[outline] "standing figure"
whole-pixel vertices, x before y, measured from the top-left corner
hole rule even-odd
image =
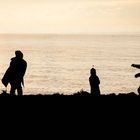
[[[100,86],[99,88],[100,82],[99,78],[96,74],[96,69],[92,68],[90,71],[91,76],[89,77],[89,81],[91,89],[91,94],[95,96],[99,96],[100,94]]]
[[[23,95],[22,84],[24,87],[24,77],[27,67],[27,63],[23,58],[23,53],[20,51],[16,51],[15,53],[15,57],[11,59],[11,61],[10,65],[5,74],[2,80],[2,82],[5,86],[6,88],[7,86],[10,82],[11,88],[10,93],[11,95],[15,95],[16,89],[19,96],[21,96]]]

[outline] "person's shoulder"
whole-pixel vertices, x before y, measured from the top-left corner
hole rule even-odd
[[[17,59],[14,57],[10,59],[12,60],[10,61],[15,61]]]
[[[99,79],[100,79],[99,76],[96,75],[96,78]]]
[[[11,60],[10,64],[12,64],[16,62],[16,58],[14,57],[9,60]]]
[[[23,58],[22,61],[22,63],[25,65],[27,65],[27,60],[26,62]]]
[[[22,58],[22,62],[27,63],[27,61],[23,59]]]

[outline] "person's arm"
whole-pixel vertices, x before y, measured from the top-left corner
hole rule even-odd
[[[27,67],[27,63],[28,62],[24,61],[23,68],[21,72],[21,79],[22,81],[21,82],[24,88],[24,76],[26,72]]]
[[[138,64],[132,64],[132,68],[133,67],[140,69],[140,65]]]
[[[24,71],[23,76],[25,75],[27,68],[27,62],[25,61]]]
[[[97,77],[98,85],[100,85],[100,81],[99,77]]]
[[[135,75],[135,79],[136,78],[140,77],[140,73],[139,73]]]
[[[22,78],[23,78],[26,72],[27,67],[27,63],[28,62],[24,61],[23,66],[21,70],[21,74],[20,74]]]

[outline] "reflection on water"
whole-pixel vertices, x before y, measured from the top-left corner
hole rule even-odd
[[[13,57],[15,50],[20,50],[24,52],[26,61],[28,62],[28,69],[26,74],[25,93],[27,94],[31,93],[36,94],[40,93],[47,94],[51,94],[57,92],[68,94],[78,91],[82,89],[89,91],[89,84],[88,80],[89,76],[89,70],[94,63],[101,81],[101,89],[102,93],[123,92],[127,92],[136,91],[139,84],[139,79],[134,79],[133,75],[139,71],[131,68],[131,63],[140,63],[140,58],[139,54],[140,50],[140,36],[118,36],[120,35],[115,36],[107,35],[109,36],[101,35],[82,35],[84,36],[57,35],[0,35],[0,79],[7,68],[10,62],[10,58]],[[0,84],[0,90],[4,87]]]

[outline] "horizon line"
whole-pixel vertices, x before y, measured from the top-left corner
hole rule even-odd
[[[124,32],[120,32],[122,33],[117,32],[113,33],[113,32],[108,33],[102,32],[104,33],[0,33],[0,35],[140,35],[140,32],[126,32],[128,33]]]

